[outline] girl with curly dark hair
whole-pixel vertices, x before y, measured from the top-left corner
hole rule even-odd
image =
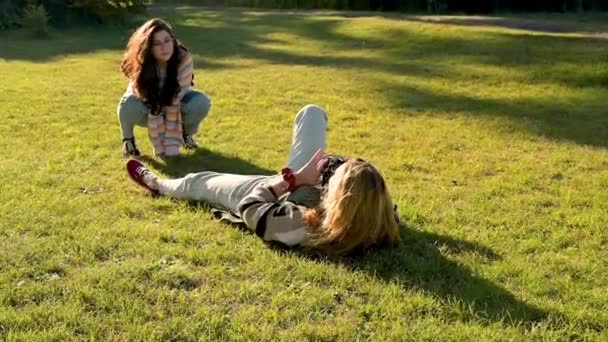
[[[193,63],[191,53],[175,38],[171,25],[160,19],[154,18],[141,25],[131,36],[126,48],[120,69],[129,80],[129,85],[118,106],[118,116],[122,134],[124,156],[137,156],[141,155],[136,146],[133,131],[135,125],[140,125],[148,128],[148,134],[154,147],[154,154],[158,156],[174,156],[179,154],[180,147],[197,148],[197,143],[192,136],[198,131],[199,124],[208,114],[211,104],[209,97],[202,93],[192,90],[193,80]]]

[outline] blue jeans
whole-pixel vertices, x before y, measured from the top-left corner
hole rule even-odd
[[[147,116],[150,107],[146,104],[132,92],[130,86],[120,99],[117,110],[118,118],[122,134],[122,138],[133,138],[133,132],[135,125],[147,127]],[[191,90],[184,95],[181,101],[181,107],[182,119],[184,127],[184,133],[192,135],[196,133],[201,122],[207,116],[211,106],[211,100],[206,94],[197,91]]]

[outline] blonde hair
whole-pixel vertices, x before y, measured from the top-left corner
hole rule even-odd
[[[337,174],[333,177],[340,177],[336,186],[329,189],[322,201],[320,209],[310,209],[304,214],[304,218],[309,228],[309,236],[304,245],[308,247],[323,250],[330,253],[345,254],[355,249],[364,249],[380,243],[398,243],[400,239],[392,201],[384,180],[380,173],[371,163],[358,159],[350,159],[343,165],[344,169],[341,175]]]

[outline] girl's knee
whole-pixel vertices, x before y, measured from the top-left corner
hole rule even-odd
[[[186,101],[183,101],[182,106],[182,110],[186,116],[190,116],[205,117],[208,113],[211,107],[211,102],[210,98],[206,95],[195,91],[192,95],[188,94]]]
[[[296,121],[299,121],[307,119],[319,119],[321,118],[327,121],[327,114],[317,105],[313,104],[309,104],[305,106],[297,113],[296,117]]]
[[[117,112],[120,122],[128,121],[135,122],[140,122],[146,115],[148,111],[148,107],[138,98],[134,95],[130,94],[132,95],[123,96],[120,101],[118,105]]]

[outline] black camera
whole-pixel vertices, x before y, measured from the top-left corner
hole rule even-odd
[[[328,161],[322,169],[321,174],[322,179],[321,184],[322,186],[326,186],[338,167],[345,163],[348,160],[342,157],[333,155],[330,155],[327,157]]]

